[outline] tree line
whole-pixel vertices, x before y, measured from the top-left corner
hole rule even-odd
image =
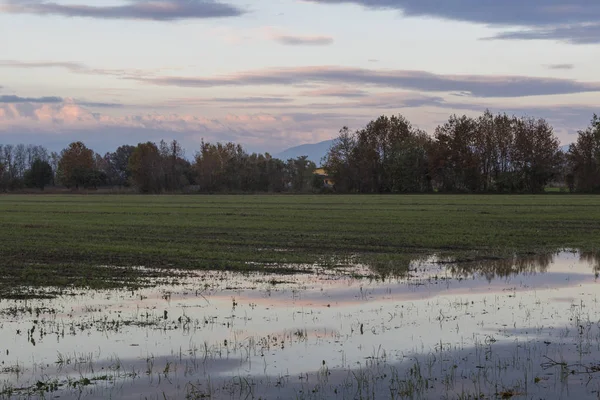
[[[74,189],[95,189],[101,187],[133,188],[142,193],[180,192],[184,190],[202,192],[307,192],[312,190],[316,165],[305,156],[282,161],[267,154],[246,153],[241,146],[233,143],[202,143],[192,162],[186,159],[184,150],[178,141],[168,142],[162,141],[158,144],[151,142],[141,143],[136,146],[124,145],[102,156],[80,142],[73,142],[59,153],[50,152],[42,146],[0,145],[0,191],[16,191],[29,187],[43,190],[47,186],[62,186]]]
[[[509,116],[505,114],[494,115],[488,111],[477,118],[453,115],[431,135],[415,127],[402,116],[383,116],[369,123],[365,128],[351,132],[344,126],[324,160],[324,166],[336,184],[336,191],[346,193],[421,193],[434,191],[460,193],[540,193],[551,183],[567,188],[572,192],[600,192],[600,118],[595,114],[588,129],[578,132],[578,139],[566,152],[561,150],[559,142],[550,124],[543,119]]]
[[[600,192],[600,118],[595,114],[589,127],[578,133],[577,141],[565,152],[561,150],[558,139],[549,123],[543,119],[486,113],[476,118],[453,115],[431,135],[415,127],[403,116],[381,116],[355,132],[343,127],[322,162],[334,187],[325,187],[322,176],[314,174],[317,166],[305,156],[286,160],[277,159],[268,154],[247,153],[240,144],[203,142],[191,161],[186,158],[184,150],[178,142],[141,143],[136,146],[124,145],[102,156],[80,142],[73,142],[58,154],[38,145],[0,145],[0,191],[13,191],[29,187],[64,186],[68,188],[131,187],[142,193],[176,192],[185,190],[195,192],[312,192],[335,191],[341,193],[422,193],[433,192],[478,193],[539,193],[552,182],[573,192]]]

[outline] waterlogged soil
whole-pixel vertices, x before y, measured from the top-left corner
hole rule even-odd
[[[433,257],[413,262],[407,276],[381,279],[373,278],[365,266],[333,270],[306,266],[304,271],[293,275],[219,272],[186,273],[177,286],[163,284],[134,291],[82,291],[50,299],[0,300],[0,398],[77,398],[178,399],[182,398],[239,399],[306,399],[450,398],[589,399],[600,397],[600,312],[598,305],[598,257],[565,250],[549,256],[456,264]]]

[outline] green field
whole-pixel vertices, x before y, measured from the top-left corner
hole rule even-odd
[[[464,260],[509,257],[515,254],[542,254],[562,248],[577,248],[593,252],[600,243],[600,196],[550,195],[529,196],[513,195],[435,195],[311,196],[305,195],[213,196],[19,195],[0,195],[0,296],[6,296],[17,284],[26,286],[69,285],[96,287],[134,285],[140,274],[154,274],[129,268],[115,270],[101,266],[139,266],[196,269],[262,270],[266,268],[286,269],[291,264],[320,262],[328,266],[351,259],[371,264],[376,272],[396,272],[406,268],[410,259],[436,253]]]

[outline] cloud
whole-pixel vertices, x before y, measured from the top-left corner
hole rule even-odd
[[[63,98],[59,97],[54,97],[54,96],[34,98],[28,97],[21,97],[14,95],[0,95],[0,103],[59,103],[63,102]]]
[[[225,116],[209,118],[197,115],[169,113],[135,114],[115,117],[102,113],[93,112],[78,104],[66,102],[54,104],[16,103],[0,104],[0,142],[8,143],[12,142],[19,143],[27,141],[32,143],[55,146],[54,150],[59,150],[73,140],[82,140],[100,152],[112,150],[122,144],[136,144],[147,140],[174,139],[181,140],[188,149],[197,149],[202,138],[211,141],[234,141],[248,146],[250,150],[272,151],[302,143],[325,140],[335,135],[343,124],[342,119],[346,122],[357,120],[357,116],[332,115],[325,113],[310,113],[311,117],[305,115],[260,113],[252,114],[230,114]]]
[[[549,69],[556,70],[570,70],[575,68],[574,64],[549,64],[545,66]]]
[[[359,109],[368,110],[383,109],[397,111],[406,108],[413,108],[433,106],[445,106],[445,101],[442,97],[422,95],[414,92],[392,92],[390,93],[379,93],[357,98],[356,100],[345,102],[339,102],[327,104],[326,103],[310,105],[321,110],[330,109]]]
[[[215,103],[213,102],[222,103],[244,103],[259,104],[282,103],[288,103],[293,101],[293,99],[284,97],[225,97],[221,98],[212,98],[206,99],[206,103]]]
[[[306,91],[300,93],[301,96],[316,97],[335,97],[348,98],[363,97],[369,94],[368,92],[363,90],[347,88],[345,87],[327,87],[325,88]]]
[[[209,107],[214,106],[221,108],[225,107],[240,108],[251,108],[274,107],[278,107],[283,104],[288,105],[294,101],[292,97],[276,96],[243,96],[241,97],[201,97],[179,98],[164,99],[157,103],[148,104],[147,106],[154,109],[160,109],[205,106]]]
[[[169,69],[171,68],[145,69],[112,69],[92,68],[84,64],[73,62],[47,61],[29,61],[7,60],[0,60],[0,67],[9,68],[27,69],[48,68],[61,68],[73,73],[95,75],[105,75],[119,77],[138,77],[151,76]]]
[[[368,111],[372,113],[378,113],[384,110],[393,113],[409,108],[432,107],[446,107],[447,104],[443,97],[425,95],[414,92],[399,92],[371,93],[354,97],[350,96],[346,97],[346,101],[324,102],[318,102],[301,105],[291,105],[286,108],[301,108],[323,112],[330,110],[338,110],[339,113],[342,110],[347,110],[346,115],[350,115],[358,110]],[[285,108],[278,107],[280,110]]]
[[[287,32],[285,30],[278,27],[270,26],[266,26],[258,29],[259,30],[254,30],[254,34],[258,33],[258,35],[267,40],[272,40],[284,45],[299,46],[303,45],[314,46],[324,46],[333,44],[334,40],[332,37],[323,35],[307,35],[295,34]],[[252,31],[249,35],[252,36]]]
[[[573,44],[600,44],[600,23],[587,24],[581,24],[534,29],[523,30],[503,32],[486,39],[522,40],[553,40]]]
[[[75,103],[85,107],[100,108],[121,108],[125,107],[125,105],[121,103],[101,102],[96,102],[82,101],[76,100]]]
[[[401,11],[405,16],[418,17],[434,17],[444,19],[504,26],[534,26],[570,23],[581,23],[593,21],[600,17],[600,4],[595,0],[549,0],[533,1],[511,0],[446,0],[442,1],[428,0],[304,0],[304,1],[322,4],[354,4],[373,9],[389,9]]]
[[[290,45],[309,45],[316,46],[331,45],[334,41],[332,37],[324,36],[310,36],[278,35],[273,38],[281,44]]]
[[[125,104],[109,102],[96,102],[77,99],[65,98],[57,96],[29,97],[22,97],[15,95],[0,95],[0,104],[14,104],[19,103],[42,104],[63,103],[76,104],[87,107],[106,108],[119,108],[124,107]]]
[[[241,106],[235,102],[227,103],[228,99],[224,99],[225,103],[219,108],[256,109],[283,112],[287,111],[292,112],[311,112],[320,113],[327,112],[331,114],[331,110],[337,110],[340,114],[349,117],[356,115],[359,110],[371,112],[380,109],[390,110],[394,112],[407,108],[415,108],[425,106],[440,106],[444,101],[443,97],[422,95],[414,92],[370,93],[365,92],[358,95],[346,94],[340,91],[339,95],[334,95],[333,89],[323,89],[324,95],[306,95],[313,92],[319,94],[320,90],[302,92],[300,96],[319,98],[321,102],[303,102],[293,103],[293,98],[288,102],[280,103],[276,102],[256,103],[248,103]],[[167,107],[191,105],[192,103],[166,101]],[[346,101],[340,100],[326,102],[329,97],[334,98],[346,99]],[[209,106],[212,104],[205,101],[204,106]],[[341,114],[340,110],[346,110],[346,114]],[[156,108],[162,108],[158,104]]]
[[[147,113],[113,116],[100,112],[93,112],[81,105],[73,102],[53,103],[0,103],[0,143],[33,143],[48,146],[50,150],[59,151],[72,141],[81,140],[98,152],[112,151],[122,144],[136,144],[140,142],[178,139],[192,156],[203,138],[208,141],[232,141],[243,144],[250,151],[274,151],[304,143],[314,143],[335,137],[342,126],[358,129],[382,113],[395,114],[400,112],[421,128],[432,133],[436,125],[444,122],[451,113],[464,113],[474,116],[479,115],[486,107],[495,112],[506,112],[517,115],[530,115],[547,118],[554,126],[564,145],[576,139],[574,133],[588,124],[594,109],[587,105],[515,106],[508,102],[503,106],[479,102],[472,104],[446,102],[442,99],[432,96],[413,96],[409,93],[374,94],[371,98],[360,99],[353,112],[328,110],[325,105],[315,105],[314,109],[306,111],[299,109],[281,113],[231,114],[209,118],[198,115],[170,113]]]
[[[67,69],[74,72],[78,72],[82,70],[86,70],[89,68],[82,64],[73,62],[64,62],[42,61],[37,61],[31,62],[27,61],[5,60],[0,60],[0,67],[25,68],[53,68],[55,67]]]
[[[353,4],[376,10],[396,10],[408,17],[429,17],[489,25],[495,27],[523,27],[529,29],[516,32],[507,32],[497,35],[495,39],[512,39],[529,40],[533,39],[558,40],[576,44],[593,43],[600,43],[599,35],[600,3],[596,0],[532,0],[528,1],[518,0],[449,0],[440,1],[430,0],[304,0],[304,1],[321,4]]]
[[[139,78],[131,78],[151,84],[165,86],[194,87],[204,88],[222,86],[242,86],[275,85],[285,86],[305,84],[319,84],[366,85],[378,87],[418,90],[428,92],[462,92],[473,97],[522,97],[526,96],[568,94],[600,91],[600,82],[582,82],[570,79],[517,76],[455,75],[443,75],[421,71],[399,70],[379,70],[331,66],[316,66],[291,68],[267,69],[244,72],[238,74],[209,77],[182,77],[170,76]]]
[[[108,6],[93,6],[81,4],[61,4],[53,1],[35,0],[8,0],[6,5],[0,6],[0,11],[8,13],[43,15],[55,15],[69,17],[83,17],[103,19],[127,19],[161,21],[169,21],[187,19],[201,19],[243,16],[245,11],[235,6],[212,0],[154,0],[150,1],[140,0],[124,0],[122,5]]]

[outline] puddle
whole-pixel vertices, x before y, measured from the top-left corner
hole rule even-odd
[[[379,279],[370,276],[365,266],[340,270],[297,268],[301,273],[286,275],[257,273],[207,272],[184,275],[182,286],[163,285],[131,292],[117,291],[94,291],[52,299],[0,301],[0,397],[11,398],[44,395],[48,397],[77,398],[417,398],[597,398],[600,388],[600,313],[597,305],[599,258],[592,255],[566,251],[544,257],[456,264],[432,257],[413,263],[407,277]]]

